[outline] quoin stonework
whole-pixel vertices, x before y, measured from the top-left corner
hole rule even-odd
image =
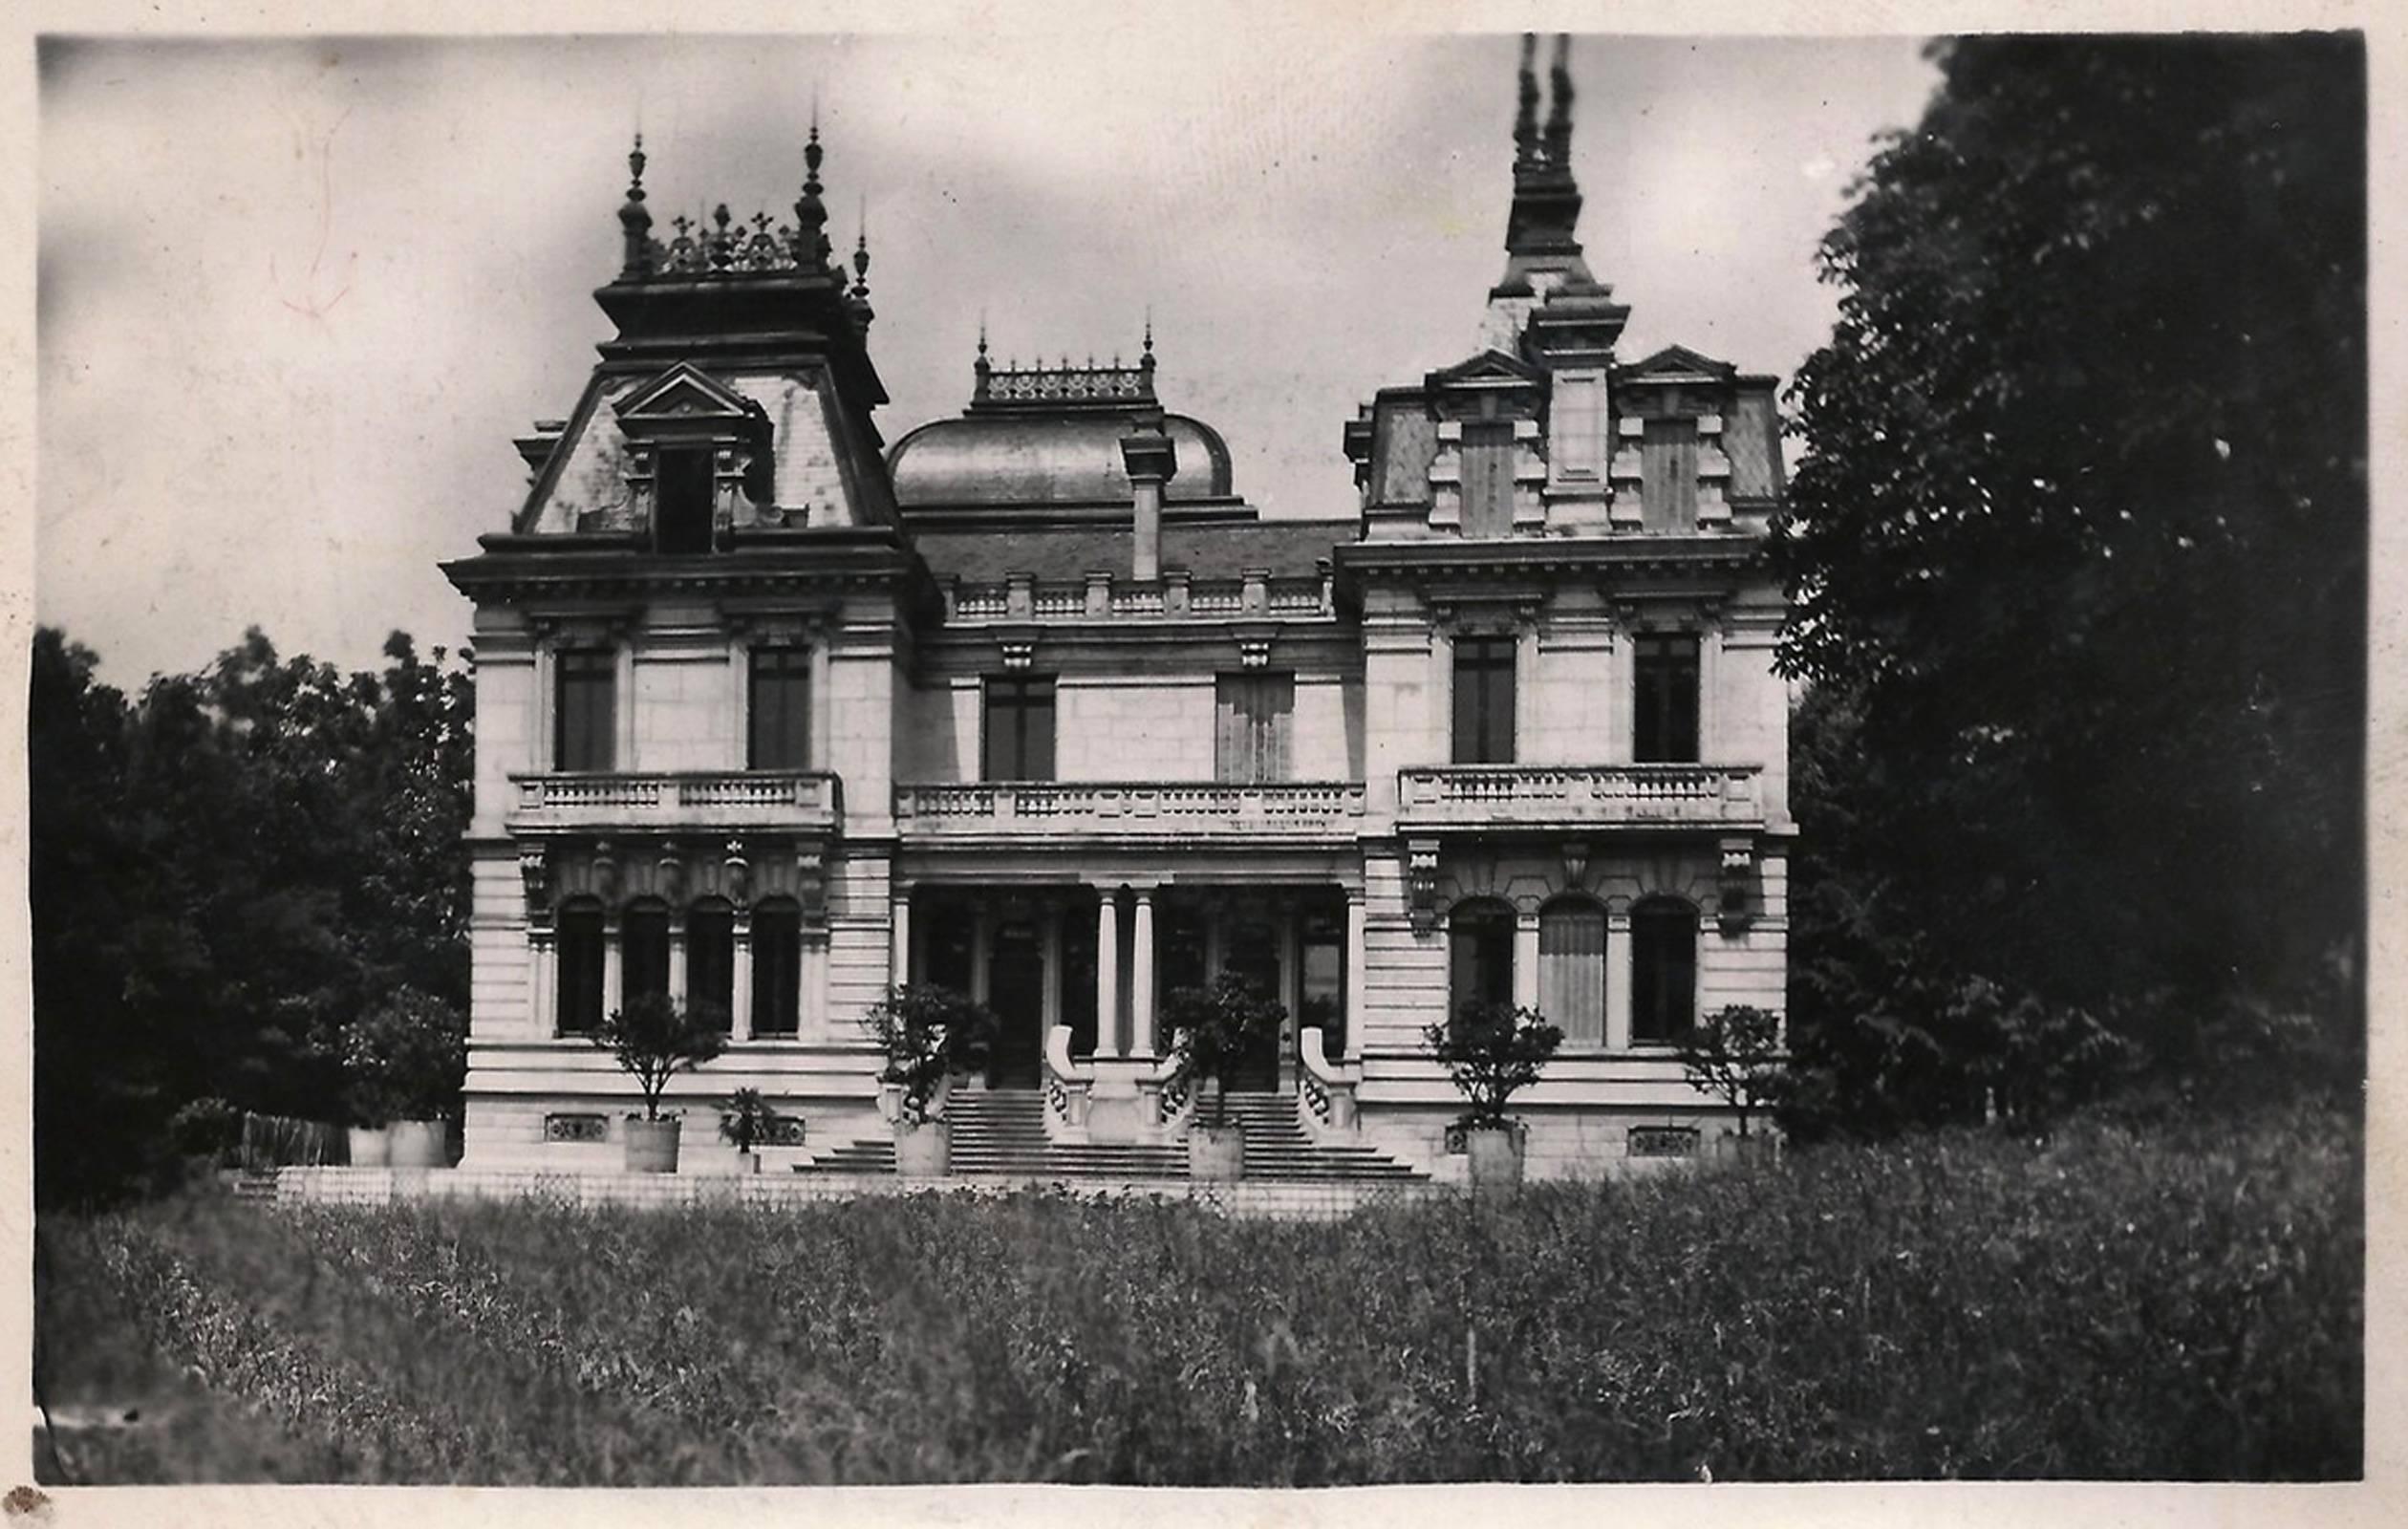
[[[532,484],[513,522],[446,571],[475,605],[477,719],[473,1007],[464,1167],[615,1170],[632,1088],[584,1034],[641,991],[725,1006],[734,1031],[725,1055],[673,1084],[669,1104],[695,1113],[745,1086],[806,1120],[802,1137],[767,1151],[770,1167],[874,1162],[881,1063],[857,1022],[894,983],[937,981],[978,997],[1004,1021],[1001,1046],[977,1091],[1057,1146],[1175,1147],[1193,1104],[1167,1082],[1164,995],[1235,967],[1273,991],[1291,1018],[1237,1080],[1247,1109],[1341,1158],[1460,1178],[1459,1098],[1420,1040],[1452,1001],[1494,997],[1538,1007],[1567,1037],[1541,1083],[1516,1098],[1533,1176],[1594,1174],[1692,1147],[1730,1123],[1686,1082],[1672,1044],[1696,1018],[1731,1003],[1781,1009],[1785,979],[1786,691],[1772,663],[1784,606],[1762,548],[1782,490],[1774,380],[1678,347],[1625,360],[1616,349],[1629,311],[1583,262],[1562,41],[1545,72],[1525,45],[1502,273],[1427,376],[1374,391],[1354,420],[1329,421],[1360,493],[1321,520],[1263,516],[1239,492],[1222,437],[1176,408],[1178,364],[1141,335],[1131,363],[1024,365],[976,353],[962,414],[883,436],[866,249],[831,247],[816,127],[792,217],[655,222],[634,154],[619,272],[595,294],[615,330],[574,409],[518,441]]]

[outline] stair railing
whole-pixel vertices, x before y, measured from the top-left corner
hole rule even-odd
[[[1299,1119],[1308,1133],[1317,1137],[1354,1136],[1358,1129],[1357,1092],[1364,1073],[1360,1062],[1333,1063],[1326,1057],[1324,1030],[1319,1026],[1307,1026],[1300,1030]]]
[[[1088,1140],[1087,1119],[1094,1076],[1093,1064],[1077,1062],[1071,1055],[1072,1031],[1068,1025],[1056,1023],[1047,1030],[1044,1048],[1044,1122],[1048,1138],[1056,1142],[1082,1143]]]
[[[1175,1048],[1168,1050],[1149,1071],[1139,1074],[1136,1082],[1141,1103],[1141,1119],[1160,1139],[1174,1139],[1183,1135],[1185,1124],[1194,1105],[1195,1086],[1184,1067],[1184,1058]]]

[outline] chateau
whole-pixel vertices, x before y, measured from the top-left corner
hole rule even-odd
[[[733,1015],[727,1053],[672,1084],[692,1159],[709,1160],[715,1102],[746,1086],[807,1121],[768,1168],[876,1160],[880,1060],[857,1022],[896,982],[938,981],[979,998],[1003,1020],[1002,1045],[982,1083],[1063,1148],[1175,1148],[1190,1104],[1167,1079],[1164,995],[1236,967],[1281,1000],[1288,1026],[1240,1080],[1255,1118],[1288,1121],[1334,1162],[1372,1156],[1442,1181],[1462,1176],[1457,1094],[1422,1047],[1422,1027],[1475,996],[1534,1005],[1566,1035],[1541,1082],[1516,1097],[1532,1176],[1592,1174],[1694,1150],[1728,1122],[1684,1077],[1671,1044],[1697,1018],[1731,1003],[1784,1006],[1787,705],[1773,649],[1785,608],[1762,544],[1782,490],[1774,380],[1677,347],[1625,360],[1616,351],[1629,311],[1582,260],[1569,74],[1558,42],[1546,108],[1526,45],[1501,274],[1433,372],[1383,388],[1330,433],[1354,466],[1356,504],[1259,510],[1241,495],[1222,436],[1177,409],[1177,365],[1146,346],[1133,366],[999,366],[980,341],[961,414],[883,436],[865,250],[831,249],[815,127],[793,223],[681,220],[658,238],[634,153],[619,272],[594,295],[615,329],[573,410],[517,441],[533,480],[513,523],[445,571],[476,606],[474,987],[464,1167],[613,1169],[634,1088],[585,1034],[632,995],[653,990]]]

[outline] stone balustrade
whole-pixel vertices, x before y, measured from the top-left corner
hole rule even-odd
[[[1321,1136],[1353,1136],[1357,1131],[1357,1093],[1364,1074],[1361,1063],[1333,1063],[1326,1055],[1324,1030],[1317,1025],[1304,1027],[1298,1033],[1301,1066],[1299,1070],[1300,1118],[1309,1133]]]
[[[1087,1121],[1095,1072],[1093,1063],[1081,1064],[1072,1057],[1072,1031],[1067,1024],[1054,1024],[1047,1031],[1043,1047],[1045,1112],[1044,1122],[1048,1138],[1057,1142],[1079,1143],[1089,1140]]]
[[[1410,766],[1399,771],[1399,825],[1411,828],[1557,827],[1575,828],[1598,825],[1746,826],[1762,824],[1761,766],[1691,764],[1636,764],[1590,765],[1500,764]]]
[[[1198,579],[1178,571],[1150,581],[1117,578],[1099,572],[1078,580],[1041,580],[1019,574],[998,582],[953,581],[945,590],[947,620],[953,623],[1223,619],[1276,617],[1316,619],[1335,616],[1331,573],[1325,569],[1312,574],[1274,576],[1258,571],[1233,578]]]
[[[903,785],[894,789],[894,813],[899,831],[914,835],[968,836],[1025,834],[1035,836],[1094,834],[1143,837],[1313,838],[1354,833],[1365,812],[1365,786],[1356,782],[1235,784],[1200,783],[983,782]]]
[[[811,771],[651,773],[526,773],[510,777],[519,796],[507,816],[511,829],[628,829],[653,827],[714,826],[835,829],[841,817],[841,783],[834,773]]]

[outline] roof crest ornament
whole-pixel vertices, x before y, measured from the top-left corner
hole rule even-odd
[[[642,176],[647,161],[643,152],[641,132],[634,133],[634,146],[628,158],[631,179],[626,200],[618,215],[623,228],[623,263],[621,279],[640,279],[651,272],[653,247],[649,235],[652,220],[642,183]]]

